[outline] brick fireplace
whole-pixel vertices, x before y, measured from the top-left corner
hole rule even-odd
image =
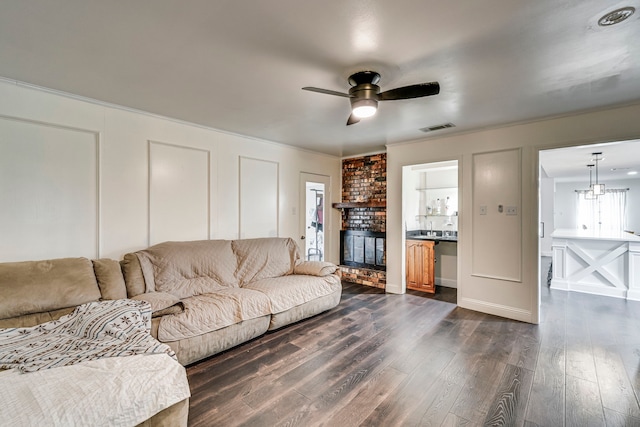
[[[333,208],[342,209],[341,253],[340,260],[340,268],[343,280],[384,289],[386,284],[386,152],[362,157],[346,159],[342,161],[342,202],[333,204]]]

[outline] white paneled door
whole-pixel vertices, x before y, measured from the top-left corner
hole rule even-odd
[[[330,180],[330,176],[306,173],[301,173],[300,178],[300,236],[299,245],[305,260],[322,261],[326,259],[325,249],[329,247],[325,238],[329,235],[327,220],[330,215],[325,215],[328,207]]]

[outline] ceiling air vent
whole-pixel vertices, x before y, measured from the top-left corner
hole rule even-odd
[[[609,26],[617,24],[625,20],[635,13],[635,8],[630,6],[626,6],[615,10],[604,15],[598,21],[598,26]]]
[[[436,131],[449,128],[455,127],[456,126],[452,123],[445,123],[447,124],[443,124],[429,127],[421,128],[420,131],[425,132],[429,132]]]

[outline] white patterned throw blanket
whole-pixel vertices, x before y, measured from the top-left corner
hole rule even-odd
[[[78,307],[71,313],[56,320],[28,328],[16,328],[0,329],[0,368],[10,369],[15,368],[23,372],[29,372],[56,367],[66,366],[97,359],[142,354],[152,354],[165,353],[176,359],[175,354],[170,347],[159,342],[150,335],[151,319],[151,308],[147,302],[131,300],[110,300],[84,304]]]

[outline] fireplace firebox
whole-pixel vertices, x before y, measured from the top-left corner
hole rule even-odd
[[[340,263],[347,266],[372,269],[386,271],[386,233],[382,232],[351,230],[342,230],[340,244],[341,256]]]

